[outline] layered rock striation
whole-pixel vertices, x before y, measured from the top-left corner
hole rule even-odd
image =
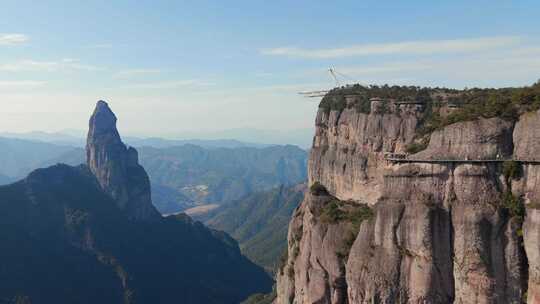
[[[320,108],[316,120],[316,131],[309,163],[309,176],[312,187],[290,222],[288,237],[288,253],[277,277],[277,303],[523,303],[538,303],[540,299],[540,224],[539,199],[540,163],[536,163],[540,142],[540,135],[535,131],[540,123],[540,112],[520,112],[514,120],[495,116],[454,122],[426,132],[426,109],[415,103],[399,103],[392,99],[382,112],[373,100],[370,111],[360,111],[348,105],[335,109]],[[360,217],[344,207],[353,204],[370,206],[373,215]],[[404,153],[411,162],[390,161],[386,158],[400,158]],[[419,143],[423,145],[421,151],[410,154],[410,147]],[[338,220],[328,221],[329,214]],[[330,207],[338,201],[338,208]],[[328,192],[316,190],[322,187]]]

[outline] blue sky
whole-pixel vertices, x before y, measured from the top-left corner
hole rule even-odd
[[[0,1],[0,131],[12,131],[85,129],[90,112],[98,99],[107,99],[119,117],[121,131],[133,135],[179,137],[183,134],[239,128],[294,130],[312,127],[317,104],[298,96],[297,91],[331,88],[334,84],[326,71],[330,66],[364,84],[379,83],[460,87],[527,85],[540,78],[540,3],[536,1],[480,1],[471,1],[368,1],[84,1]]]

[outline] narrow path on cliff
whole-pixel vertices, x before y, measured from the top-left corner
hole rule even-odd
[[[481,159],[463,160],[441,159],[413,159],[391,158],[385,158],[387,161],[395,163],[503,163],[508,161],[512,161],[521,163],[530,164],[537,165],[535,164],[540,164],[540,160],[531,160],[509,159]]]

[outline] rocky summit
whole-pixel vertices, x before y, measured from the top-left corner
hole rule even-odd
[[[122,141],[116,127],[117,118],[105,101],[98,101],[95,110],[90,119],[86,150],[87,158],[87,166],[96,177],[102,189],[111,196],[119,208],[123,210],[128,217],[134,220],[156,220],[160,218],[160,213],[153,207],[151,199],[150,182],[147,173],[138,162],[138,153],[135,148],[126,146]]]

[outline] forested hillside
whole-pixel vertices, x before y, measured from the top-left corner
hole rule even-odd
[[[213,211],[211,215],[203,220],[206,225],[215,229],[222,230],[228,233],[239,242],[242,252],[257,264],[264,266],[267,271],[273,272],[281,256],[286,248],[286,243],[288,223],[293,212],[303,199],[305,183],[292,186],[281,186],[267,191],[255,193],[240,200],[228,203]]]

